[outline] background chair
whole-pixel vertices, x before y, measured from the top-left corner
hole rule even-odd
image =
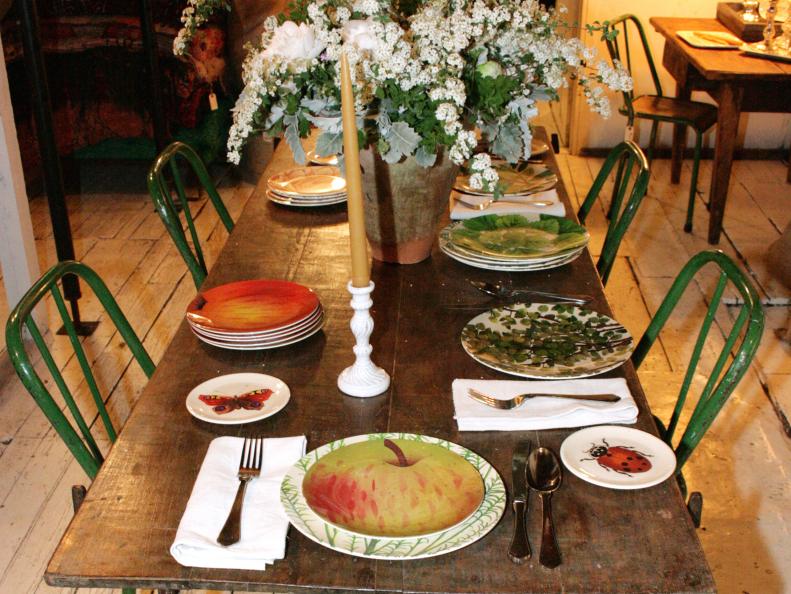
[[[622,239],[633,219],[646,192],[650,175],[649,165],[645,155],[638,145],[631,141],[626,141],[615,147],[609,154],[594,181],[577,215],[580,222],[584,223],[593,205],[598,198],[605,182],[610,175],[616,163],[618,163],[620,172],[616,177],[609,212],[609,224],[599,259],[597,263],[597,269],[604,285],[606,285]],[[635,167],[637,167],[628,200],[623,204]]]
[[[764,327],[764,316],[757,292],[745,275],[730,258],[720,251],[704,251],[692,257],[678,275],[634,351],[632,358],[633,365],[638,369],[688,286],[699,270],[710,263],[720,269],[718,281],[709,300],[709,306],[701,325],[673,412],[667,425],[656,419],[663,440],[674,449],[677,461],[676,477],[686,498],[686,486],[682,473],[682,468],[747,370],[757,350]],[[686,403],[694,375],[700,361],[702,351],[729,280],[739,292],[743,301],[731,330],[703,388],[677,444],[673,447],[674,435]],[[694,492],[690,498],[689,508],[697,527],[700,522],[702,495]]]
[[[703,134],[717,122],[717,109],[715,105],[684,99],[664,96],[661,85],[644,30],[641,23],[634,15],[625,14],[607,23],[605,39],[608,51],[612,60],[621,62],[633,76],[633,56],[630,46],[630,28],[634,31],[648,65],[654,87],[654,94],[636,95],[634,91],[623,91],[624,104],[619,110],[621,114],[626,115],[628,130],[633,128],[635,119],[649,120],[652,124],[647,155],[650,163],[652,159],[660,122],[672,123],[684,127],[679,149],[683,155],[687,127],[695,132],[695,146],[687,212],[684,228],[686,232],[692,232],[694,205],[702,146]],[[671,174],[671,183],[678,183],[680,171],[673,170]]]
[[[148,188],[155,207],[184,260],[193,278],[196,288],[200,288],[208,272],[200,242],[184,189],[177,157],[181,157],[193,171],[202,187],[206,191],[226,230],[230,232],[233,228],[234,224],[201,159],[191,147],[181,142],[173,142],[162,151],[153,164],[148,175]],[[192,248],[188,242],[176,205],[173,200],[173,188],[177,193],[190,235]],[[168,168],[173,187],[168,180],[167,170]]]
[[[103,455],[90,429],[94,421],[100,418],[110,441],[114,443],[117,434],[79,338],[67,310],[58,283],[66,274],[75,274],[85,281],[95,294],[147,377],[151,377],[155,369],[155,365],[104,283],[94,271],[82,263],[65,260],[55,265],[26,293],[11,313],[6,325],[6,338],[8,354],[21,381],[88,476],[93,480],[104,460]],[[48,294],[52,296],[73,348],[97,411],[86,419],[56,364],[32,315],[34,308]],[[68,417],[45,385],[28,355],[23,335],[23,328],[27,329],[65,403],[73,422]],[[71,488],[75,512],[85,495],[85,487],[77,485]],[[124,594],[133,594],[135,589],[123,589]]]

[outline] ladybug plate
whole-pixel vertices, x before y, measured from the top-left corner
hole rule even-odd
[[[560,448],[560,455],[563,463],[570,472],[582,479],[593,484],[614,489],[638,489],[650,487],[662,482],[675,472],[676,460],[673,450],[663,441],[651,434],[637,429],[621,426],[607,425],[590,427],[576,432],[565,439]]]

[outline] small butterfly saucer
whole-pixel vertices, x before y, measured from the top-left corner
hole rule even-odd
[[[191,390],[186,399],[186,407],[190,414],[199,419],[210,423],[221,424],[240,424],[253,422],[272,416],[284,408],[290,399],[290,390],[283,381],[270,375],[254,373],[238,373],[216,377],[202,383]]]

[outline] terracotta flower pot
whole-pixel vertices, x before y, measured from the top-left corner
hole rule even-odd
[[[374,259],[386,262],[409,264],[420,262],[429,256],[436,234],[437,223],[448,205],[450,192],[459,168],[442,152],[433,167],[424,168],[420,166],[412,156],[393,164],[386,163],[375,150],[369,148],[360,152],[365,209],[366,232]]]

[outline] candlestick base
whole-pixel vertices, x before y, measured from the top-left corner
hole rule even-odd
[[[356,358],[354,364],[341,371],[337,383],[339,389],[346,394],[357,397],[370,397],[378,395],[386,391],[390,384],[390,378],[386,371],[374,364],[370,357],[372,350],[369,340],[372,333],[374,324],[370,312],[373,302],[370,296],[374,288],[372,280],[367,287],[354,287],[350,281],[346,287],[352,296],[350,304],[354,311],[350,324],[351,329],[356,339],[356,343],[353,349]]]

